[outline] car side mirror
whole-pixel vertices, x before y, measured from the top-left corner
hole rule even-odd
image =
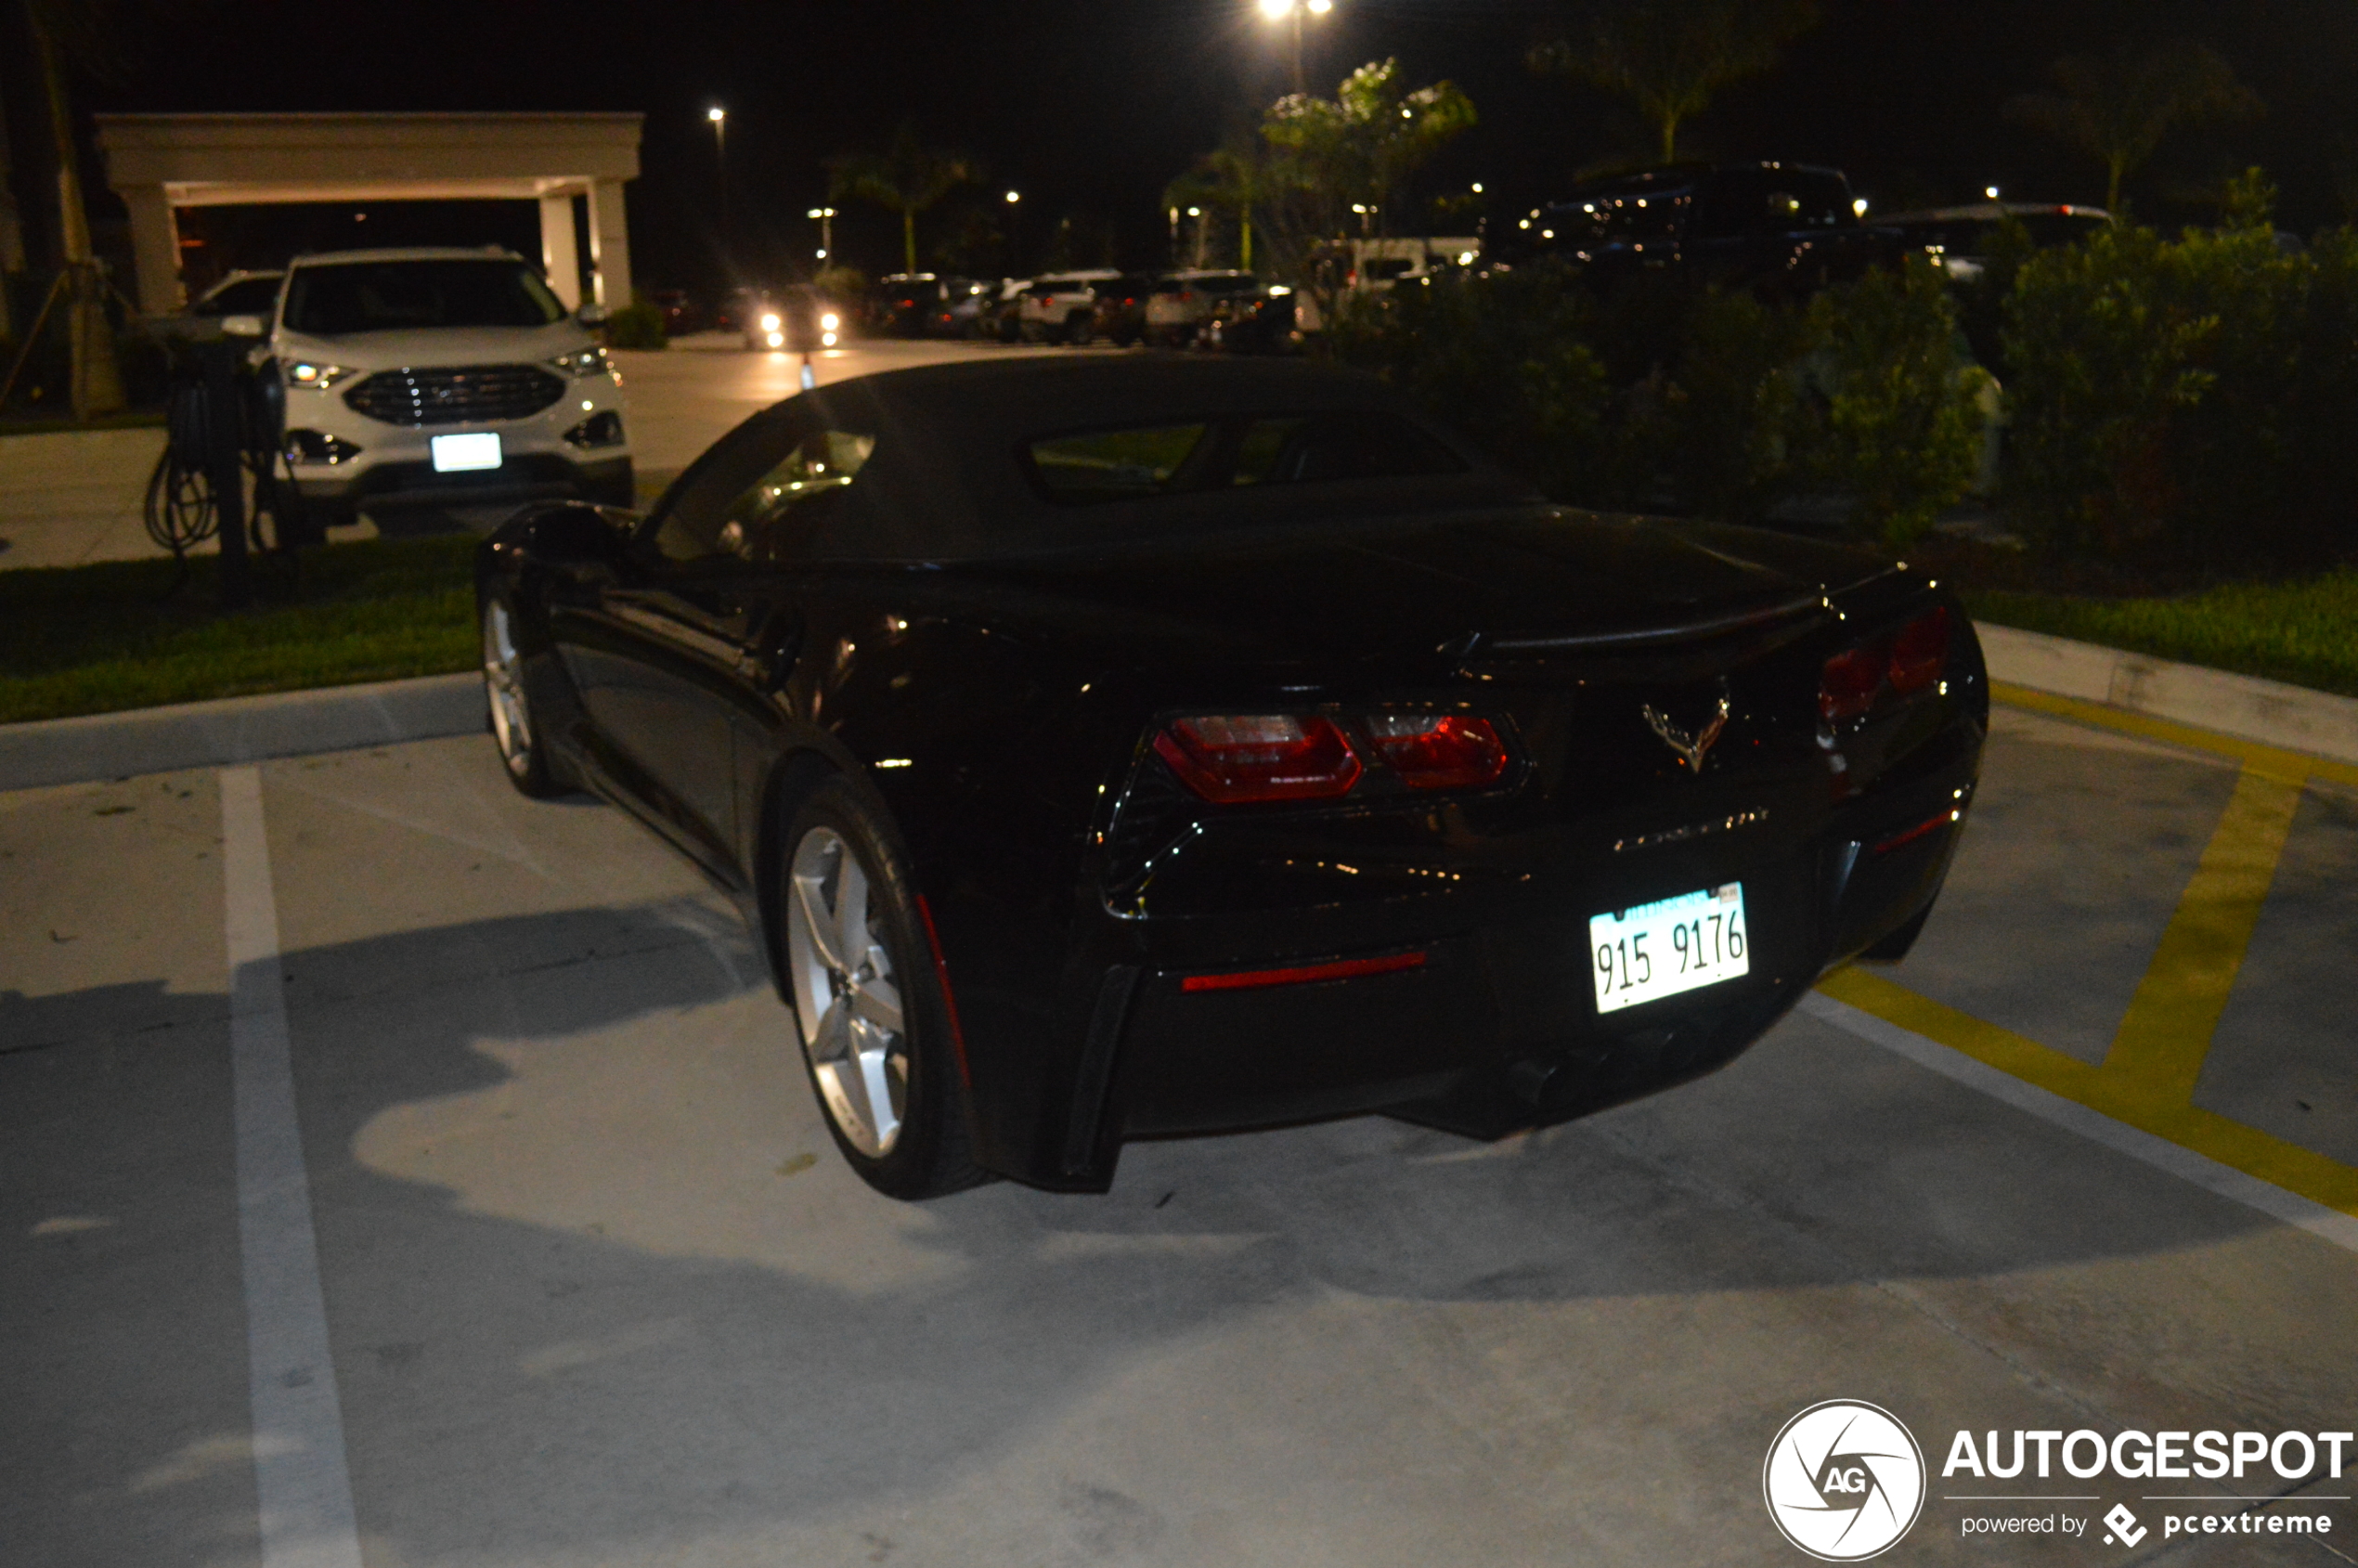
[[[258,339],[266,334],[264,318],[256,315],[228,315],[221,319],[220,330],[224,336],[235,338]]]
[[[582,305],[575,313],[575,317],[580,325],[593,328],[601,326],[608,320],[610,314],[608,307],[602,304],[592,302]]]

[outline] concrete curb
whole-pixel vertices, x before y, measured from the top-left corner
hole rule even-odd
[[[31,788],[480,732],[486,720],[480,675],[465,674],[258,696],[0,727],[0,791]],[[1978,629],[1993,680],[2099,704],[2358,766],[2358,700],[1997,626]]]
[[[2358,700],[2292,685],[2161,660],[2041,634],[1976,624],[1993,680],[2172,721],[2248,741],[2358,765]]]
[[[486,722],[481,675],[463,674],[227,699],[195,704],[0,726],[0,790],[31,788],[480,732]]]

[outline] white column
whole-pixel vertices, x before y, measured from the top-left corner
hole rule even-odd
[[[569,190],[540,195],[538,201],[544,271],[552,289],[569,310],[580,307],[580,279],[573,210],[573,193]]]
[[[185,303],[180,278],[178,239],[175,214],[164,186],[154,183],[117,190],[128,208],[135,262],[136,295],[141,310],[152,316],[178,311]]]
[[[622,180],[600,178],[592,183],[589,198],[592,264],[595,270],[595,299],[610,308],[622,308],[633,300]]]

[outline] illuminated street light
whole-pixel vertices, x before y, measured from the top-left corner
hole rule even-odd
[[[719,188],[719,225],[724,260],[730,248],[729,188],[725,153],[725,133],[726,112],[722,107],[715,105],[708,108],[706,117],[715,136],[717,166]]]
[[[1985,195],[1988,200],[1994,201],[2000,199],[2000,188],[1994,184],[1985,188]]]
[[[1303,18],[1305,14],[1323,17],[1333,11],[1333,0],[1258,0],[1258,6],[1264,19],[1273,23],[1290,22],[1294,87],[1297,94],[1306,94],[1307,90],[1303,57]]]
[[[1010,204],[1019,203],[1022,199],[1020,191],[1010,189],[1004,193],[1004,201]]]
[[[832,218],[836,215],[836,210],[831,207],[817,207],[808,210],[806,216],[822,224],[822,244],[816,254],[818,259],[824,261],[832,254]]]

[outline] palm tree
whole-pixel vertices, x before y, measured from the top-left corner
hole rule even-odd
[[[902,218],[905,272],[917,271],[915,224],[916,214],[932,207],[957,187],[979,176],[975,161],[964,155],[926,147],[913,125],[904,123],[888,147],[880,152],[845,154],[829,161],[830,199],[852,195],[898,211]]]
[[[2124,180],[2147,160],[2174,125],[2256,114],[2265,108],[2260,97],[2239,81],[2231,64],[2208,45],[2178,40],[2141,51],[2125,45],[2106,56],[2073,56],[2055,60],[2048,71],[2055,90],[2025,95],[2007,106],[2010,114],[2063,140],[2106,168],[2106,209],[2118,210]]]
[[[58,167],[55,183],[58,193],[58,243],[63,268],[52,298],[65,305],[71,357],[69,400],[76,421],[122,409],[125,401],[105,305],[105,283],[94,259],[67,88],[66,63],[69,51],[78,60],[96,63],[108,58],[110,6],[85,0],[27,0],[25,12]]]
[[[1599,0],[1563,39],[1537,45],[1528,58],[1534,71],[1574,78],[1633,101],[1658,132],[1661,161],[1675,162],[1679,128],[1703,110],[1723,87],[1773,68],[1787,45],[1820,19],[1815,0]]]

